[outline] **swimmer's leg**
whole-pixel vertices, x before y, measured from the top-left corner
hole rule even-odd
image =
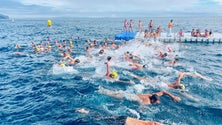
[[[124,97],[124,94],[119,92],[113,91],[107,89],[101,88],[99,88],[98,92],[102,94],[116,98],[121,99]]]

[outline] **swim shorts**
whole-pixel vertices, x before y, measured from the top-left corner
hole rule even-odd
[[[114,116],[116,117],[111,117],[103,119],[108,125],[125,125],[125,124],[127,117],[128,116]]]

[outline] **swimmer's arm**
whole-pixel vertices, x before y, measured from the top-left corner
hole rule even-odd
[[[179,97],[175,96],[170,93],[166,91],[162,91],[157,93],[156,93],[159,97],[163,95],[166,95],[170,97],[176,102],[180,101],[181,99]]]
[[[108,62],[103,63],[106,64],[106,75],[105,76],[109,77],[111,72],[110,69],[110,67],[109,62]]]
[[[193,76],[199,78],[201,78],[207,80],[209,79],[196,72],[193,73],[187,72],[186,75]]]
[[[62,61],[64,61],[68,58],[70,57],[68,56],[64,56],[66,57],[63,57]]]
[[[180,73],[174,86],[178,86],[180,83],[182,78],[186,75],[187,75],[187,74],[183,72],[181,73]]]
[[[105,89],[101,89],[101,87],[98,91],[99,93],[115,98],[122,99],[124,96],[122,93],[109,90]]]

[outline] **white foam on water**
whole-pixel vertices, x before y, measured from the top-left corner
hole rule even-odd
[[[140,119],[140,115],[136,110],[128,108],[129,111],[133,114],[137,116],[137,119]]]
[[[57,64],[54,64],[52,68],[52,74],[58,75],[59,74],[64,74],[68,73],[69,74],[75,74],[80,73],[76,70],[72,68],[74,67],[70,66],[68,66],[62,67]]]

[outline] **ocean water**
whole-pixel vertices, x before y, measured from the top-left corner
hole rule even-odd
[[[157,121],[169,125],[218,125],[222,124],[222,87],[221,83],[222,79],[222,57],[222,45],[219,43],[170,43],[166,44],[160,43],[153,43],[162,49],[169,45],[175,52],[169,55],[169,60],[175,57],[179,58],[179,64],[175,66],[167,65],[167,60],[163,60],[157,57],[153,48],[146,47],[139,41],[133,40],[128,42],[118,50],[105,50],[106,55],[99,57],[95,55],[99,50],[98,46],[90,51],[92,58],[88,57],[85,51],[86,45],[85,40],[97,40],[99,44],[102,44],[105,38],[113,41],[115,34],[121,33],[124,18],[56,18],[52,20],[52,27],[47,27],[47,19],[15,19],[14,23],[9,20],[0,20],[0,82],[0,124],[15,124],[22,125],[26,124],[41,125],[69,124],[78,125],[98,124],[105,125],[105,117],[128,116],[144,120]],[[186,32],[190,32],[192,28],[199,28],[203,31],[206,29],[211,29],[215,32],[222,33],[221,25],[222,27],[221,17],[174,17],[170,18],[160,17],[132,18],[135,22],[133,30],[137,31],[137,26],[138,20],[142,20],[145,29],[148,25],[150,18],[154,21],[155,28],[159,25],[163,28],[163,32],[167,32],[167,24],[170,19],[174,20],[174,24],[173,33],[182,29]],[[166,96],[161,97],[161,103],[157,105],[152,105],[141,107],[139,103],[131,101],[128,99],[118,99],[102,94],[97,91],[101,88],[118,92],[124,92],[129,98],[132,94],[151,93],[161,91],[167,91],[181,98],[181,102],[175,102]],[[63,52],[58,50],[54,44],[55,39],[62,43],[62,40],[73,41],[72,51],[71,55],[81,61],[79,65],[63,68],[56,66],[63,58],[59,55]],[[192,72],[196,71],[211,80],[206,80],[193,77],[185,77],[182,81],[186,88],[186,92],[182,93],[168,88],[166,83],[175,82],[179,71]],[[104,63],[107,56],[113,56],[111,69],[117,71],[121,78],[135,81],[135,85],[124,84],[107,80],[104,76],[106,71]],[[139,55],[148,66],[146,70],[133,71],[123,59],[123,53],[127,51]],[[35,41],[36,44],[41,42],[46,43],[49,37],[51,39],[50,44],[52,47],[52,51],[43,53],[36,53],[31,46],[31,42]],[[129,73],[133,73],[142,77],[151,77],[155,82],[145,82],[139,81],[129,76]],[[83,114],[76,111],[82,108],[89,110],[89,114]],[[18,49],[14,48],[15,44],[20,44],[22,48]],[[122,45],[125,41],[116,41],[117,44]],[[15,55],[14,52],[21,52],[23,55]]]

